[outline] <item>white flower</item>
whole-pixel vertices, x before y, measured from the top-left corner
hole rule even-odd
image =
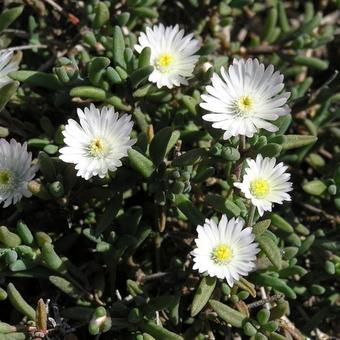
[[[204,101],[199,106],[210,112],[202,117],[205,121],[213,122],[212,126],[225,131],[223,138],[228,140],[231,136],[244,135],[251,138],[257,130],[262,128],[271,132],[275,132],[279,129],[269,121],[274,121],[280,116],[288,114],[290,110],[286,103],[291,93],[286,92],[279,94],[282,90],[284,86],[283,81],[283,76],[278,71],[274,73],[274,66],[270,64],[267,68],[256,59],[248,59],[247,61],[234,59],[233,64],[229,66],[228,73],[222,66],[221,69],[222,80],[215,72],[212,78],[212,86],[207,86],[207,94],[201,96]]]
[[[0,139],[0,203],[4,203],[3,207],[6,208],[11,204],[15,204],[21,200],[22,196],[29,197],[32,195],[28,188],[28,182],[33,179],[38,168],[36,165],[31,166],[32,158],[32,154],[27,152],[27,144],[25,143],[22,145],[13,139],[11,139],[9,144],[5,139]]]
[[[263,159],[262,155],[258,154],[255,160],[247,160],[248,166],[245,171],[245,175],[243,177],[243,182],[234,183],[234,185],[242,191],[246,197],[251,200],[252,204],[257,207],[260,216],[262,216],[265,211],[271,211],[273,202],[274,203],[282,204],[283,201],[291,201],[290,195],[286,192],[292,191],[292,183],[289,182],[290,174],[286,173],[287,167],[280,163],[276,165],[276,159],[267,157]]]
[[[66,162],[76,164],[75,168],[78,170],[77,175],[82,177],[87,180],[93,176],[105,177],[109,171],[115,171],[118,167],[122,165],[121,158],[127,155],[128,151],[135,142],[135,140],[131,140],[129,136],[133,126],[130,115],[125,114],[118,119],[118,113],[111,107],[103,107],[100,111],[92,103],[89,108],[85,108],[84,111],[78,108],[77,113],[80,121],[80,125],[74,119],[69,119],[64,131],[63,130],[64,141],[67,146],[60,149],[60,159]]]
[[[135,49],[139,54],[146,47],[150,47],[151,51],[151,57],[150,62],[153,67],[154,65],[154,71],[150,74],[149,81],[156,83],[158,88],[165,86],[172,88],[181,84],[188,85],[186,78],[191,76],[196,63],[200,56],[194,54],[200,48],[198,40],[193,39],[193,34],[191,34],[184,36],[184,30],[179,30],[179,25],[166,27],[162,23],[161,25],[146,28],[146,33],[142,33],[138,39],[139,45],[135,45]]]
[[[221,279],[226,279],[231,288],[235,281],[239,280],[241,276],[246,276],[249,272],[255,268],[256,255],[259,251],[257,244],[253,242],[255,238],[251,228],[248,227],[244,229],[244,221],[240,218],[233,218],[228,221],[226,215],[223,215],[218,225],[212,220],[206,219],[204,226],[197,226],[198,237],[195,241],[197,247],[191,253],[194,257],[194,264],[193,269],[197,269],[201,273],[207,272],[211,277],[215,276]]]
[[[13,56],[13,52],[9,52],[3,51],[4,52],[0,52],[0,89],[14,80],[10,79],[7,75],[11,72],[16,71],[18,68],[19,63],[18,60],[12,60]]]

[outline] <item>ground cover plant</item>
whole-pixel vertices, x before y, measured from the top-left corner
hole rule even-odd
[[[0,340],[23,339],[299,339],[339,339],[340,212],[340,128],[338,59],[339,53],[339,1],[257,0],[136,0],[104,1],[4,0],[0,11]]]

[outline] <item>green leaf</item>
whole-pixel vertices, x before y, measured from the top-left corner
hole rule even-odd
[[[0,229],[0,242],[4,244],[6,246],[10,248],[14,248],[20,245],[21,244],[21,240],[19,236],[16,234],[9,231],[7,227],[3,226],[1,226]]]
[[[288,286],[284,281],[276,277],[271,276],[267,274],[263,274],[253,273],[252,276],[252,281],[256,284],[262,285],[266,287],[270,287],[275,289],[280,292],[281,292],[287,296],[287,297],[292,299],[296,299],[296,294],[293,289]]]
[[[308,182],[303,185],[303,190],[307,193],[311,195],[318,196],[322,195],[327,189],[327,187],[325,183],[323,181],[319,180],[313,180]]]
[[[25,70],[21,70],[23,71],[14,71],[9,74],[9,76],[11,79],[19,81],[34,87],[34,86],[55,90],[62,89],[63,85],[59,80],[56,75],[37,71]]]
[[[269,217],[273,225],[274,225],[279,229],[289,234],[294,232],[294,229],[287,221],[277,214],[273,213],[269,213]]]
[[[276,7],[271,7],[273,8],[270,8],[266,16],[266,19],[262,34],[263,40],[270,42],[272,42],[272,38],[274,31],[276,27],[278,16],[278,12]]]
[[[95,17],[93,23],[93,27],[97,29],[99,29],[108,22],[110,18],[110,14],[109,9],[106,4],[105,2],[98,2],[95,12]]]
[[[247,291],[251,296],[256,297],[256,293],[255,286],[250,282],[244,278],[241,277],[238,282],[237,280],[235,283],[235,285],[241,289]]]
[[[123,34],[120,27],[118,26],[114,26],[113,31],[113,59],[115,63],[125,69],[126,65],[124,56],[125,46],[125,42]]]
[[[240,159],[240,155],[239,151],[235,148],[228,146],[222,148],[221,156],[224,160],[231,161],[236,161]]]
[[[89,78],[92,84],[96,86],[99,86],[100,81],[105,71],[105,68],[110,65],[110,59],[109,59],[105,57],[95,57],[91,62],[89,68]]]
[[[280,129],[275,133],[278,135],[283,135],[288,129],[292,121],[292,117],[291,114],[287,114],[287,115],[281,116],[275,121],[272,123],[275,125]]]
[[[275,332],[274,332],[270,334],[269,337],[270,340],[284,340],[288,339],[286,337],[279,334]]]
[[[143,290],[142,290],[137,282],[130,279],[128,279],[126,283],[128,292],[134,297],[138,295],[139,295],[143,294]]]
[[[160,326],[159,326],[152,321],[148,320],[150,321],[144,321],[139,324],[140,328],[144,331],[148,333],[156,339],[178,340],[183,340],[183,337],[176,334]]]
[[[138,68],[142,68],[150,65],[151,52],[151,48],[149,47],[145,47],[141,52],[138,59]]]
[[[52,244],[51,244],[47,242],[42,245],[42,257],[46,264],[49,269],[56,271],[61,271],[63,268],[63,262],[59,256],[56,253]]]
[[[140,153],[136,150],[131,148],[128,152],[128,156],[130,161],[131,166],[137,171],[144,177],[147,178],[151,176],[154,171],[154,167],[152,162],[145,156]]]
[[[256,317],[261,326],[267,323],[269,319],[270,315],[270,311],[267,309],[265,308],[258,311]]]
[[[278,1],[278,5],[277,3],[278,9],[278,18],[279,24],[283,33],[290,31],[290,27],[286,12],[284,3],[282,1]]]
[[[271,220],[269,219],[265,219],[267,220],[260,221],[256,223],[253,227],[253,232],[255,235],[256,236],[260,236],[264,231],[268,229],[271,223]]]
[[[191,113],[195,115],[197,115],[197,111],[196,106],[197,106],[199,102],[194,98],[190,96],[186,95],[183,95],[181,99],[181,100],[184,105],[189,111]]]
[[[48,184],[48,188],[51,195],[55,198],[60,198],[64,196],[65,192],[64,187],[62,183],[63,182],[58,181],[54,181],[53,183]]]
[[[24,6],[19,6],[9,9],[5,9],[0,15],[0,33],[5,29],[20,16],[23,10]]]
[[[105,231],[112,223],[114,219],[118,213],[122,205],[122,199],[121,195],[117,194],[116,194],[114,198],[109,202],[104,211],[97,219],[97,224],[95,232],[96,235],[99,235]]]
[[[16,327],[15,326],[11,326],[11,325],[0,321],[0,334],[2,335],[8,333],[12,333],[16,331]],[[6,295],[7,297],[7,292]]]
[[[312,144],[316,142],[318,138],[316,136],[304,135],[284,135],[283,138],[283,142],[281,145],[283,150],[288,150],[298,148]]]
[[[17,90],[20,84],[18,81],[15,81],[8,84],[7,84],[0,89],[0,110],[1,112],[7,103],[15,93]]]
[[[210,305],[213,309],[218,315],[221,319],[235,327],[241,328],[246,319],[246,316],[234,309],[216,300],[210,300],[209,303]]]
[[[91,47],[95,48],[97,43],[97,41],[95,35],[92,31],[88,31],[84,33],[83,38],[84,42],[91,46]]]
[[[130,76],[130,81],[134,88],[138,87],[142,82],[148,79],[149,75],[153,72],[154,68],[153,66],[149,65],[147,66],[146,66],[139,68],[133,72]]]
[[[204,307],[210,298],[215,288],[216,284],[216,278],[207,276],[208,277],[203,277],[198,288],[194,297],[193,302],[191,308],[191,316],[193,317],[197,315]]]
[[[315,57],[308,57],[300,55],[296,55],[294,56],[284,56],[286,57],[284,58],[289,60],[289,62],[294,63],[300,65],[306,66],[309,68],[318,70],[322,71],[327,69],[329,67],[329,63],[327,60],[323,60]]]
[[[136,7],[132,9],[133,14],[137,15],[138,16],[150,18],[157,18],[158,16],[158,12],[154,9],[147,7]]]
[[[167,154],[175,144],[177,141],[179,137],[179,133],[178,131],[174,134],[174,138],[172,138],[173,134],[172,128],[170,127],[166,127],[162,129],[154,136],[154,137],[151,142],[149,150],[151,159],[152,159],[153,163],[157,166],[163,161]]]
[[[281,269],[281,255],[280,250],[271,238],[270,238],[266,235],[260,235],[256,237],[256,241],[259,243],[260,247],[264,252],[275,267],[279,270]]]
[[[289,306],[288,302],[282,299],[278,301],[277,300],[276,306],[271,309],[270,314],[270,320],[275,320],[281,318],[281,317],[289,312]]]
[[[70,282],[64,278],[59,276],[55,276],[51,275],[53,276],[49,276],[49,281],[55,286],[63,292],[71,297],[75,299],[79,299],[82,297],[82,293]]]
[[[34,309],[26,302],[18,291],[12,283],[9,283],[7,287],[7,291],[8,297],[10,301],[14,308],[24,315],[28,317],[31,320],[35,321],[36,317],[36,313]]]
[[[39,163],[39,168],[42,173],[44,177],[47,182],[51,182],[55,180],[56,176],[56,169],[53,160],[44,152],[40,152],[38,157]]]
[[[113,106],[117,109],[120,110],[129,111],[131,110],[131,106],[127,105],[123,102],[122,98],[114,95],[108,95],[106,99],[105,98],[105,102]]]
[[[185,215],[192,224],[197,225],[204,223],[204,217],[202,214],[189,199],[184,194],[180,194],[175,196],[175,204],[180,211]]]
[[[116,19],[120,26],[125,26],[128,22],[130,18],[130,13],[128,12],[124,12],[116,16]]]
[[[198,149],[193,149],[186,152],[173,160],[172,165],[175,166],[185,166],[192,165],[201,160],[201,159],[207,152],[206,150],[201,148],[196,148]]]
[[[34,240],[33,236],[30,230],[25,223],[21,220],[20,219],[17,223],[16,229],[18,234],[23,242],[24,243],[27,245],[32,245]]]
[[[118,72],[112,67],[108,67],[106,70],[106,75],[109,81],[114,85],[122,83],[122,80]]]
[[[308,251],[314,242],[315,240],[315,235],[313,234],[309,236],[304,240],[303,240],[300,247],[299,246],[298,255],[299,255],[303,254]]]
[[[243,330],[246,335],[251,337],[255,335],[257,331],[257,330],[250,322],[246,322],[243,327]]]
[[[279,156],[282,149],[282,146],[278,144],[274,143],[270,143],[266,145],[265,145],[258,149],[258,153],[259,153],[264,157],[277,157]]]
[[[213,194],[208,194],[206,197],[206,202],[219,212],[226,213],[229,217],[230,215],[235,216],[239,216],[241,211],[241,210],[235,203],[230,200],[227,200],[223,197],[219,195]]]

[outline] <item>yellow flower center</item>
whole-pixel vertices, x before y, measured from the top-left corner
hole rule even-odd
[[[227,261],[231,259],[232,255],[232,251],[230,247],[226,245],[222,244],[217,246],[213,249],[212,256],[213,260],[217,263],[222,264],[226,263]]]
[[[174,57],[170,54],[169,53],[165,53],[160,55],[156,62],[157,67],[162,73],[166,73],[173,62],[174,61]]]
[[[253,107],[253,100],[250,96],[246,95],[246,96],[239,97],[241,98],[236,102],[236,108],[238,112],[242,114],[247,113],[251,111]]]
[[[267,180],[263,179],[255,179],[257,180],[253,180],[250,184],[250,190],[253,195],[257,198],[262,198],[266,196],[269,192],[269,184]]]
[[[0,170],[0,185],[4,185],[2,186],[8,185],[11,179],[11,174],[9,170]]]
[[[97,157],[95,156],[100,156],[104,154],[107,148],[106,148],[105,144],[102,139],[98,138],[94,138],[91,142],[89,147],[89,151],[91,155],[92,156]]]

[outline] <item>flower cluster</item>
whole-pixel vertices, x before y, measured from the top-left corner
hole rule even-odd
[[[200,105],[207,112],[203,114],[203,120],[213,123],[211,127],[224,130],[223,139],[227,140],[233,137],[252,137],[261,129],[273,132],[278,130],[275,121],[281,116],[288,114],[290,110],[286,104],[290,94],[284,91],[283,75],[274,70],[273,64],[266,67],[256,59],[234,59],[228,70],[223,67],[219,70],[220,74],[214,73],[211,80],[212,85],[207,86]],[[77,175],[88,181],[96,175],[102,179],[122,165],[122,158],[126,156],[136,140],[129,138],[133,128],[132,116],[125,114],[121,116],[111,107],[96,108],[92,103],[89,108],[77,109],[78,121],[69,119],[63,133],[65,146],[60,149],[60,159],[65,162],[75,164]],[[204,225],[197,227],[198,237],[195,241],[196,247],[192,252],[195,270],[220,279],[226,279],[230,286],[256,268],[256,255],[259,251],[250,223],[244,228],[245,222],[241,217],[229,219],[224,214],[217,225],[213,219],[206,219]],[[148,79],[159,88],[164,87],[171,89],[175,86],[187,85],[189,78],[193,76],[195,66],[200,56],[196,54],[201,44],[191,34],[185,36],[178,26],[165,27],[161,24],[147,29],[145,33],[141,33],[135,48],[139,54],[147,47],[151,50],[150,63],[154,68]],[[281,163],[277,164],[275,158],[262,157],[259,153],[255,160],[248,158],[242,181],[233,183],[258,211],[261,217],[265,211],[271,211],[274,203],[280,204],[290,200],[289,192],[292,188],[286,166]],[[28,183],[34,176],[37,169],[36,165],[31,166],[31,154],[27,152],[27,144],[21,145],[12,139],[10,143],[2,139],[0,143],[0,202],[4,202],[4,207],[17,203],[22,196],[29,197]],[[17,68],[17,64],[9,62],[13,56],[9,53],[0,54],[0,87],[11,81],[6,75]]]

